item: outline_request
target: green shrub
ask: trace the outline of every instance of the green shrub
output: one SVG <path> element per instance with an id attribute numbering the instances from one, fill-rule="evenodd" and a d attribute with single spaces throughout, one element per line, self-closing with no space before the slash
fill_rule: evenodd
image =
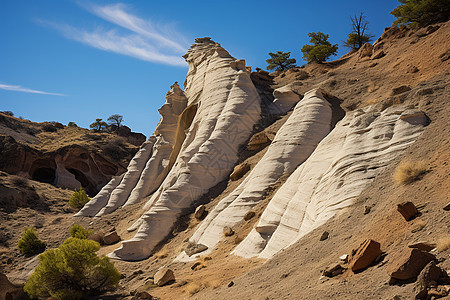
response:
<path id="1" fill-rule="evenodd" d="M 81 239 L 87 239 L 93 232 L 93 230 L 90 230 L 86 229 L 80 225 L 79 224 L 75 224 L 70 228 L 69 232 L 71 237 Z"/>
<path id="2" fill-rule="evenodd" d="M 295 67 L 296 60 L 293 58 L 289 58 L 290 54 L 290 52 L 283 53 L 282 51 L 278 51 L 275 53 L 271 53 L 270 51 L 269 56 L 270 54 L 271 58 L 266 60 L 268 64 L 267 69 L 270 70 L 280 70 L 282 71 L 290 69 L 294 67 Z"/>
<path id="3" fill-rule="evenodd" d="M 398 19 L 393 22 L 394 25 L 409 24 L 416 26 L 424 26 L 440 22 L 448 21 L 450 14 L 450 5 L 448 0 L 400 0 L 398 1 L 403 4 L 394 9 L 391 13 L 393 15 Z"/>
<path id="4" fill-rule="evenodd" d="M 24 287 L 25 292 L 29 294 L 32 298 L 43 297 L 51 297 L 54 299 L 83 299 L 89 296 L 95 295 L 99 295 L 108 290 L 115 288 L 121 277 L 121 275 L 107 257 L 98 257 L 95 252 L 100 249 L 100 245 L 96 242 L 90 240 L 73 238 L 69 238 L 59 248 L 49 250 L 39 256 L 40 262 Z"/>
<path id="5" fill-rule="evenodd" d="M 310 41 L 314 45 L 304 45 L 301 49 L 302 54 L 303 52 L 303 57 L 308 63 L 313 62 L 321 63 L 326 60 L 330 56 L 336 54 L 338 48 L 337 44 L 333 45 L 328 41 L 329 35 L 320 32 L 314 33 L 316 32 L 312 32 L 307 34 L 311 38 Z"/>
<path id="6" fill-rule="evenodd" d="M 46 244 L 38 238 L 38 237 L 35 232 L 35 228 L 26 228 L 22 234 L 21 238 L 18 242 L 18 249 L 19 247 L 21 253 L 27 256 L 31 256 L 35 254 L 43 252 L 45 250 Z"/>
<path id="7" fill-rule="evenodd" d="M 76 188 L 70 200 L 69 201 L 69 205 L 74 208 L 77 209 L 81 209 L 86 203 L 90 201 L 90 198 L 82 188 L 81 187 L 78 191 Z"/>
<path id="8" fill-rule="evenodd" d="M 78 127 L 78 125 L 74 122 L 70 121 L 67 126 L 70 127 Z"/>

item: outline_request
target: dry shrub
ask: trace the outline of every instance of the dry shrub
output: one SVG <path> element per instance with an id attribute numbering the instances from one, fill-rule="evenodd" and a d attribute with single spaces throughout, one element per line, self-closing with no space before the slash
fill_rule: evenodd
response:
<path id="1" fill-rule="evenodd" d="M 189 295 L 193 295 L 199 292 L 202 288 L 201 284 L 195 283 L 194 282 L 187 285 L 185 290 Z"/>
<path id="2" fill-rule="evenodd" d="M 397 167 L 394 173 L 394 180 L 399 184 L 408 184 L 417 180 L 421 179 L 422 176 L 427 172 L 427 168 L 424 162 L 419 161 L 415 162 L 411 161 L 402 161 Z"/>
<path id="3" fill-rule="evenodd" d="M 450 236 L 445 236 L 447 237 L 441 237 L 437 242 L 437 247 L 438 251 L 444 251 L 450 248 Z"/>

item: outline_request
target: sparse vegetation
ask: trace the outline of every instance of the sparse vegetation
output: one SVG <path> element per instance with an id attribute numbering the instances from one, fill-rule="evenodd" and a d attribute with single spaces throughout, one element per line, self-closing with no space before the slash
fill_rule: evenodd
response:
<path id="1" fill-rule="evenodd" d="M 363 44 L 370 42 L 372 40 L 373 36 L 367 33 L 368 27 L 368 22 L 365 17 L 364 12 L 361 12 L 359 16 L 356 15 L 350 18 L 351 20 L 352 32 L 348 35 L 348 39 L 345 41 L 344 46 L 357 50 L 361 48 Z"/>
<path id="2" fill-rule="evenodd" d="M 437 247 L 436 247 L 438 251 L 444 251 L 448 249 L 450 249 L 450 236 L 444 236 L 446 237 L 441 237 L 437 242 Z"/>
<path id="3" fill-rule="evenodd" d="M 411 24 L 413 27 L 418 26 L 424 26 L 440 22 L 447 21 L 450 16 L 450 6 L 448 0 L 398 0 L 402 4 L 393 10 L 391 13 L 393 15 L 398 19 L 394 21 L 393 25 Z"/>
<path id="4" fill-rule="evenodd" d="M 14 113 L 11 111 L 2 111 L 2 113 L 7 115 L 10 116 L 14 116 Z"/>
<path id="5" fill-rule="evenodd" d="M 295 67 L 296 59 L 292 58 L 289 58 L 291 52 L 287 52 L 277 51 L 276 53 L 272 53 L 270 52 L 269 54 L 271 58 L 266 60 L 268 64 L 267 69 L 269 70 L 273 70 L 277 71 L 278 70 L 282 71 L 290 69 L 294 67 Z"/>
<path id="6" fill-rule="evenodd" d="M 397 167 L 394 173 L 394 180 L 399 184 L 407 184 L 415 181 L 421 179 L 423 175 L 427 172 L 427 168 L 424 162 L 402 161 Z"/>
<path id="7" fill-rule="evenodd" d="M 18 242 L 18 247 L 21 253 L 27 256 L 31 256 L 44 251 L 46 246 L 46 244 L 38 238 L 34 228 L 26 228 L 22 234 L 21 238 Z"/>
<path id="8" fill-rule="evenodd" d="M 107 257 L 98 257 L 95 252 L 100 249 L 100 245 L 96 242 L 89 240 L 73 238 L 69 238 L 59 248 L 49 250 L 39 256 L 40 262 L 24 287 L 25 292 L 29 294 L 32 298 L 43 297 L 51 297 L 54 299 L 84 299 L 89 296 L 94 295 L 98 295 L 106 291 L 114 288 L 119 282 L 121 275 Z"/>
<path id="9" fill-rule="evenodd" d="M 69 201 L 69 205 L 74 208 L 77 209 L 81 209 L 86 203 L 90 201 L 90 198 L 82 188 L 78 189 L 75 189 L 75 190 L 70 200 Z"/>
<path id="10" fill-rule="evenodd" d="M 78 125 L 74 122 L 70 121 L 72 122 L 69 122 L 67 126 L 70 127 L 78 127 Z"/>
<path id="11" fill-rule="evenodd" d="M 103 121 L 102 120 L 101 118 L 97 118 L 96 121 L 90 124 L 90 128 L 92 129 L 96 132 L 100 132 L 105 131 L 107 127 L 107 123 Z"/>
<path id="12" fill-rule="evenodd" d="M 70 236 L 74 238 L 83 239 L 87 239 L 93 232 L 93 230 L 86 229 L 82 226 L 78 224 L 74 224 L 69 230 Z"/>
<path id="13" fill-rule="evenodd" d="M 311 38 L 310 41 L 314 45 L 305 45 L 300 49 L 303 54 L 303 58 L 309 63 L 314 62 L 321 63 L 325 61 L 329 57 L 336 54 L 338 48 L 337 44 L 333 45 L 328 41 L 329 35 L 321 32 L 312 32 L 307 34 Z"/>
<path id="14" fill-rule="evenodd" d="M 109 124 L 109 125 L 113 125 L 116 126 L 117 130 L 119 129 L 123 121 L 123 116 L 118 114 L 114 114 L 110 116 L 109 116 L 107 120 Z"/>

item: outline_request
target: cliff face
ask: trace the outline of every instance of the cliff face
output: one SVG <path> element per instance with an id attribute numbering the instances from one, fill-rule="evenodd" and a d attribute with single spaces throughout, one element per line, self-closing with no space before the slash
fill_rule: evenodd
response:
<path id="1" fill-rule="evenodd" d="M 154 191 L 152 195 L 143 202 L 143 214 L 129 230 L 137 230 L 135 237 L 122 243 L 122 247 L 114 251 L 110 256 L 127 260 L 143 259 L 149 256 L 157 244 L 169 234 L 173 225 L 182 211 L 191 207 L 199 197 L 228 176 L 238 159 L 238 149 L 249 137 L 260 117 L 260 98 L 250 78 L 250 73 L 243 60 L 236 60 L 218 44 L 205 37 L 204 39 L 198 39 L 185 56 L 190 68 L 186 77 L 184 96 L 176 84 L 170 91 L 165 106 L 161 109 L 162 119 L 155 133 L 136 155 L 123 178 L 112 182 L 78 214 L 79 216 L 104 215 L 119 207 L 140 201 Z M 175 94 L 180 102 L 185 104 L 174 105 L 172 100 Z M 145 181 L 153 186 L 149 189 Z"/>

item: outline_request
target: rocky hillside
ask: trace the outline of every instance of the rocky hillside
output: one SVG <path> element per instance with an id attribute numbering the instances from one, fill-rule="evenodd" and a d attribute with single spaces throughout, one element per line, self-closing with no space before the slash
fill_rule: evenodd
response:
<path id="1" fill-rule="evenodd" d="M 378 40 L 333 62 L 307 65 L 284 72 L 251 71 L 242 60 L 235 59 L 221 45 L 206 38 L 198 39 L 185 56 L 189 69 L 183 90 L 175 83 L 169 90 L 155 134 L 144 143 L 122 176 L 115 177 L 76 215 L 42 227 L 39 231 L 53 244 L 62 243 L 70 224 L 80 223 L 103 234 L 113 227 L 123 241 L 103 247 L 99 252 L 111 256 L 124 277 L 115 296 L 132 300 L 134 294 L 148 293 L 163 299 L 410 299 L 418 295 L 424 299 L 448 295 L 450 282 L 446 272 L 450 269 L 449 200 L 449 113 L 448 96 L 450 44 L 450 22 L 415 30 L 406 27 L 388 28 Z M 24 267 L 25 260 L 17 256 L 9 266 L 9 278 L 24 281 L 36 260 Z"/>
<path id="2" fill-rule="evenodd" d="M 130 160 L 145 140 L 145 136 L 137 134 L 126 128 L 121 128 L 119 135 L 106 133 L 97 133 L 78 127 L 68 127 L 56 122 L 37 123 L 13 117 L 4 113 L 0 113 L 0 170 L 29 179 L 52 184 L 58 187 L 68 188 L 72 189 L 82 187 L 91 195 L 95 195 L 114 175 L 118 175 L 124 172 Z"/>

